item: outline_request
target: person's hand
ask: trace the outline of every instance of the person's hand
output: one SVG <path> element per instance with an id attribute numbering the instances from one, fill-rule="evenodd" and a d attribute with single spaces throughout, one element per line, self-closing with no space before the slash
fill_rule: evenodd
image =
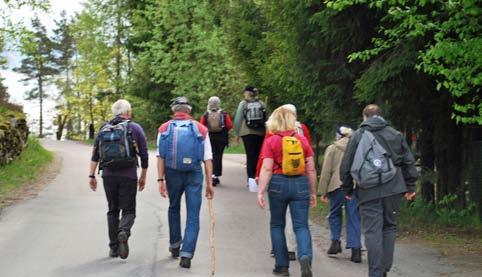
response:
<path id="1" fill-rule="evenodd" d="M 257 197 L 258 204 L 261 209 L 265 209 L 266 205 L 265 198 L 264 199 L 264 195 L 263 193 L 259 193 L 258 192 Z"/>
<path id="2" fill-rule="evenodd" d="M 97 187 L 97 182 L 96 178 L 90 178 L 89 183 L 89 187 L 90 185 L 91 190 L 95 192 Z"/>
<path id="3" fill-rule="evenodd" d="M 310 206 L 311 208 L 315 208 L 317 203 L 317 200 L 316 193 L 314 193 L 310 195 Z"/>
<path id="4" fill-rule="evenodd" d="M 207 199 L 213 199 L 214 193 L 214 189 L 212 184 L 208 183 L 208 185 L 206 187 L 206 191 L 205 195 Z"/>
<path id="5" fill-rule="evenodd" d="M 413 201 L 415 198 L 416 193 L 414 192 L 406 192 L 405 195 L 406 200 L 409 201 Z"/>
<path id="6" fill-rule="evenodd" d="M 237 144 L 240 144 L 240 137 L 238 136 L 237 135 L 236 140 Z"/>
<path id="7" fill-rule="evenodd" d="M 320 201 L 325 204 L 327 204 L 329 201 L 327 194 L 323 194 L 320 198 Z"/>
<path id="8" fill-rule="evenodd" d="M 345 199 L 349 201 L 353 200 L 352 199 L 352 195 L 351 194 L 349 195 L 345 195 Z"/>
<path id="9" fill-rule="evenodd" d="M 159 184 L 159 191 L 162 197 L 165 198 L 167 197 L 167 192 L 168 194 L 167 190 L 166 185 L 164 180 L 158 182 Z"/>
<path id="10" fill-rule="evenodd" d="M 144 190 L 146 182 L 146 178 L 145 176 L 141 176 L 138 181 L 138 189 L 140 192 Z"/>

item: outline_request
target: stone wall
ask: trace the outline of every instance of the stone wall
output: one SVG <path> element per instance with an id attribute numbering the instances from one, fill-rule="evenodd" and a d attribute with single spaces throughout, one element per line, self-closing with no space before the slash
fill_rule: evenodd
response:
<path id="1" fill-rule="evenodd" d="M 15 111 L 0 111 L 0 165 L 8 164 L 12 161 L 19 155 L 26 145 L 29 132 L 25 117 L 23 113 Z"/>

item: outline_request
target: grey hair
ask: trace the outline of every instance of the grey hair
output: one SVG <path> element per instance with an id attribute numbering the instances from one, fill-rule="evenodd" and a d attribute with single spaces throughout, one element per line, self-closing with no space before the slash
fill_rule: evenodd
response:
<path id="1" fill-rule="evenodd" d="M 183 104 L 172 105 L 171 110 L 174 112 L 180 112 L 191 113 L 192 109 L 191 105 Z"/>
<path id="2" fill-rule="evenodd" d="M 207 107 L 207 111 L 211 111 L 215 110 L 216 111 L 220 110 L 221 106 L 221 102 L 220 98 L 216 96 L 213 96 L 209 98 Z"/>
<path id="3" fill-rule="evenodd" d="M 114 116 L 117 116 L 125 114 L 131 111 L 132 110 L 131 105 L 127 100 L 123 99 L 119 99 L 112 105 L 111 109 Z"/>

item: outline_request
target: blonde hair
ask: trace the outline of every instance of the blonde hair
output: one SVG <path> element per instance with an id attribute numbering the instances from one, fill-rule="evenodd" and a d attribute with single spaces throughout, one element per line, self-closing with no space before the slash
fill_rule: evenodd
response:
<path id="1" fill-rule="evenodd" d="M 280 107 L 273 111 L 273 112 L 270 116 L 267 122 L 267 128 L 270 133 L 275 133 L 287 131 L 296 131 L 296 117 L 294 113 L 290 110 L 284 107 Z"/>

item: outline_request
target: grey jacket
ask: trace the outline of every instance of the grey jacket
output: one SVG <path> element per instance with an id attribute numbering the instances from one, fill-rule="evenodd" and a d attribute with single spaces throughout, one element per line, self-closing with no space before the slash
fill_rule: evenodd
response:
<path id="1" fill-rule="evenodd" d="M 365 189 L 356 187 L 356 193 L 360 203 L 393 195 L 408 192 L 415 192 L 416 188 L 416 181 L 418 177 L 418 173 L 415 166 L 415 160 L 408 146 L 404 136 L 399 132 L 388 125 L 386 121 L 381 116 L 375 116 L 368 119 L 361 124 L 359 129 L 353 134 L 349 142 L 341 163 L 340 170 L 340 177 L 342 182 L 341 189 L 347 192 L 349 195 L 353 193 L 353 180 L 350 171 L 354 158 L 356 150 L 360 141 L 362 133 L 365 130 L 372 132 L 377 140 L 390 154 L 391 158 L 398 170 L 396 176 L 389 182 L 378 186 Z"/>

